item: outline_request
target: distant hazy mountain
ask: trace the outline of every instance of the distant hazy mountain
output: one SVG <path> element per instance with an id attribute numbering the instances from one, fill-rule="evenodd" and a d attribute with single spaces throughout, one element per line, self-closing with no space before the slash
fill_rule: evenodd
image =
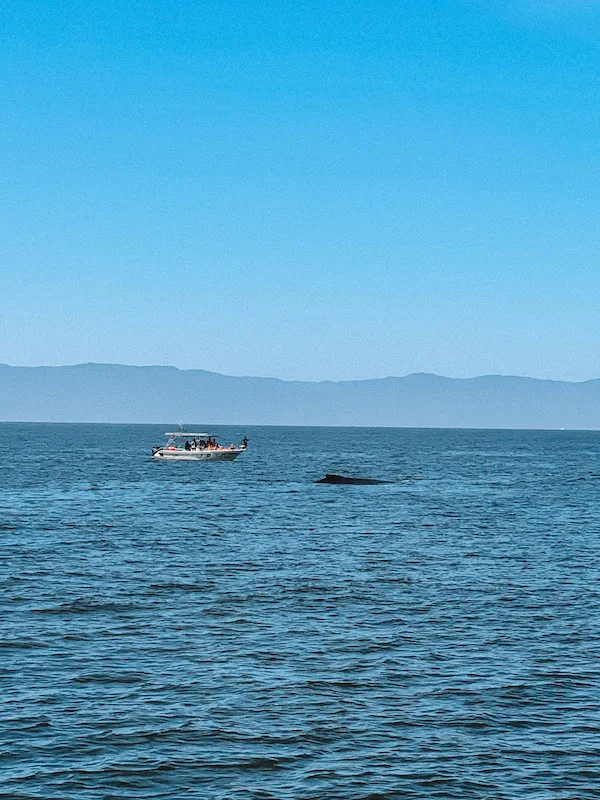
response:
<path id="1" fill-rule="evenodd" d="M 470 379 L 453 379 L 430 374 L 413 374 L 405 377 L 336 382 L 291 382 L 267 378 L 233 377 L 201 370 L 179 370 L 173 367 L 142 367 L 100 364 L 86 364 L 63 367 L 13 367 L 0 364 L 0 419 L 6 421 L 109 422 L 172 422 L 227 424 L 342 425 L 436 427 L 547 428 L 600 429 L 600 379 L 576 383 L 507 376 L 486 376 Z"/>

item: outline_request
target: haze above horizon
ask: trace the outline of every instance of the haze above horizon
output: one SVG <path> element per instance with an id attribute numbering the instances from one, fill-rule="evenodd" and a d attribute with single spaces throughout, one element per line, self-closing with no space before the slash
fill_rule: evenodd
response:
<path id="1" fill-rule="evenodd" d="M 462 377 L 497 373 L 582 382 L 600 374 L 597 332 L 600 290 L 598 136 L 600 2 L 515 1 L 377 2 L 224 2 L 217 8 L 182 0 L 180 4 L 42 1 L 33 5 L 17 0 L 2 11 L 3 132 L 0 236 L 3 310 L 0 319 L 0 361 L 22 366 L 85 362 L 167 364 L 233 375 L 261 375 L 289 380 L 345 380 L 423 372 Z"/>

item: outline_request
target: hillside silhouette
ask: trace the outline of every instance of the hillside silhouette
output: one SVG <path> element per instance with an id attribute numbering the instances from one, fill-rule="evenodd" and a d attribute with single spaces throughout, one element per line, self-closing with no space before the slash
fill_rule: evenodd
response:
<path id="1" fill-rule="evenodd" d="M 0 420 L 9 421 L 167 423 L 183 418 L 186 423 L 363 426 L 525 428 L 559 428 L 600 429 L 600 379 L 576 383 L 497 375 L 459 379 L 419 373 L 401 377 L 351 381 L 304 382 L 252 377 L 234 377 L 202 370 L 182 370 L 166 366 L 144 367 L 91 363 L 72 366 L 50 367 L 16 367 L 0 364 Z"/>

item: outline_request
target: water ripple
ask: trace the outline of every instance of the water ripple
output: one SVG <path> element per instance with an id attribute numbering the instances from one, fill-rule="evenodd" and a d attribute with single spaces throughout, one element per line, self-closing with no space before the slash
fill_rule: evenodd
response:
<path id="1" fill-rule="evenodd" d="M 457 431 L 263 428 L 222 430 L 228 441 L 249 433 L 252 448 L 233 464 L 153 464 L 147 453 L 163 431 L 152 426 L 0 425 L 5 457 L 0 464 L 0 640 L 3 713 L 0 717 L 0 799 L 193 798 L 200 800 L 389 800 L 393 798 L 583 800 L 600 797 L 600 683 L 597 665 L 600 623 L 600 496 L 600 434 L 579 432 Z M 382 486 L 321 486 L 311 482 L 326 472 L 346 472 L 394 480 Z"/>

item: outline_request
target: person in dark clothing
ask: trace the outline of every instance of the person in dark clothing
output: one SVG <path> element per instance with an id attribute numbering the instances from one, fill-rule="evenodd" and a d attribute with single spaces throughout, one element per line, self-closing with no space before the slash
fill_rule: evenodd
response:
<path id="1" fill-rule="evenodd" d="M 242 444 L 243 448 L 246 449 L 248 444 L 248 437 L 246 436 L 243 437 Z"/>
<path id="2" fill-rule="evenodd" d="M 185 449 L 186 451 L 190 451 L 191 449 L 190 441 L 186 440 L 185 445 Z"/>

